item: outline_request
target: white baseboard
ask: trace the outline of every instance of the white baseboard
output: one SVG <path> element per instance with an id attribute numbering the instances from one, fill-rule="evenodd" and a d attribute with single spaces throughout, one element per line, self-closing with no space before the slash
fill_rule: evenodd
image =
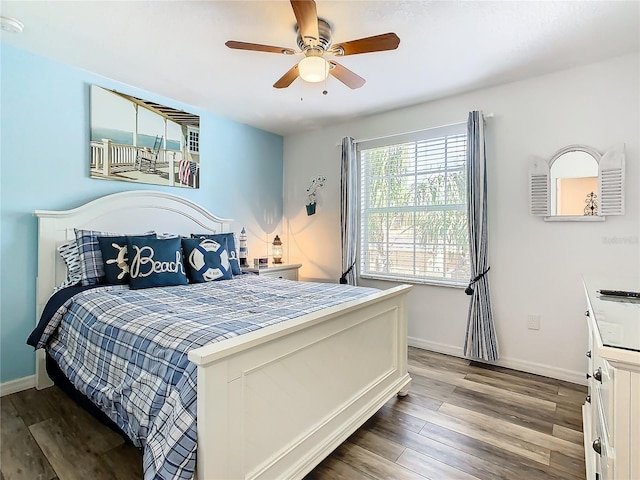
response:
<path id="1" fill-rule="evenodd" d="M 499 360 L 496 364 L 504 367 L 544 376 L 582 385 L 587 385 L 586 377 L 584 372 L 574 371 L 528 361 L 505 357 Z"/>
<path id="2" fill-rule="evenodd" d="M 35 387 L 35 374 L 30 376 L 21 378 L 2 383 L 0 385 L 0 397 L 11 394 L 15 393 Z"/>
<path id="3" fill-rule="evenodd" d="M 548 377 L 582 385 L 587 384 L 584 372 L 578 372 L 529 361 L 505 357 L 501 357 L 497 362 L 491 363 L 499 366 Z M 414 337 L 408 337 L 408 344 L 415 347 L 462 358 L 464 358 L 463 349 L 464 348 L 430 341 Z"/>
<path id="4" fill-rule="evenodd" d="M 408 342 L 409 346 L 411 346 L 435 352 L 463 358 L 464 356 L 462 347 L 458 347 L 454 346 L 430 341 L 422 339 L 415 337 L 408 337 Z"/>

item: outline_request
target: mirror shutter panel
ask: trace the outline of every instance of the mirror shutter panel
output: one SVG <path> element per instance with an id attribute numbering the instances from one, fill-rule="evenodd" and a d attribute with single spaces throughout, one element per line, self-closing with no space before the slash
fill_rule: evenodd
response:
<path id="1" fill-rule="evenodd" d="M 620 215 L 624 214 L 624 190 L 625 162 L 624 145 L 610 150 L 605 153 L 600 160 L 599 165 L 598 188 L 599 193 L 598 212 L 599 216 L 612 215 Z"/>
<path id="2" fill-rule="evenodd" d="M 550 216 L 550 201 L 549 166 L 546 160 L 534 156 L 529 173 L 530 211 L 532 215 L 543 216 Z"/>

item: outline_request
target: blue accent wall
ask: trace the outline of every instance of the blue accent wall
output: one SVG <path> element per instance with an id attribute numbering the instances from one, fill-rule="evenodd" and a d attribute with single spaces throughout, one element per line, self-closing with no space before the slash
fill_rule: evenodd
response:
<path id="1" fill-rule="evenodd" d="M 283 137 L 235 122 L 206 111 L 20 50 L 0 43 L 1 63 L 0 171 L 1 249 L 0 282 L 1 301 L 0 314 L 0 383 L 35 374 L 35 355 L 24 342 L 36 323 L 35 284 L 37 269 L 37 221 L 32 212 L 37 209 L 54 210 L 69 209 L 106 194 L 135 189 L 161 190 L 189 198 L 221 216 L 234 219 L 241 225 L 257 225 L 268 234 L 281 222 L 283 203 Z M 201 189 L 195 190 L 95 179 L 89 178 L 89 90 L 91 83 L 200 115 Z"/>

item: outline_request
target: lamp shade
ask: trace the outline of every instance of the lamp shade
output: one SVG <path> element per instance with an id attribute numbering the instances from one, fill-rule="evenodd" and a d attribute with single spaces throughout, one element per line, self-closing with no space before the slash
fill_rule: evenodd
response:
<path id="1" fill-rule="evenodd" d="M 326 60 L 319 56 L 307 56 L 299 62 L 298 67 L 300 77 L 305 81 L 314 83 L 323 81 L 327 78 L 329 71 L 329 66 Z"/>

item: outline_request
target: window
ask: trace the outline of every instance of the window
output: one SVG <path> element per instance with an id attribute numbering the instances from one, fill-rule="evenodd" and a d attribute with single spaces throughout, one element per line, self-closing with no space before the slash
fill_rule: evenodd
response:
<path id="1" fill-rule="evenodd" d="M 450 285 L 467 285 L 470 274 L 466 203 L 466 162 L 467 146 L 466 123 L 358 143 L 361 185 L 360 273 L 361 277 Z"/>
<path id="2" fill-rule="evenodd" d="M 197 154 L 199 153 L 199 130 L 188 127 L 187 131 L 188 133 L 188 149 L 190 153 Z"/>

